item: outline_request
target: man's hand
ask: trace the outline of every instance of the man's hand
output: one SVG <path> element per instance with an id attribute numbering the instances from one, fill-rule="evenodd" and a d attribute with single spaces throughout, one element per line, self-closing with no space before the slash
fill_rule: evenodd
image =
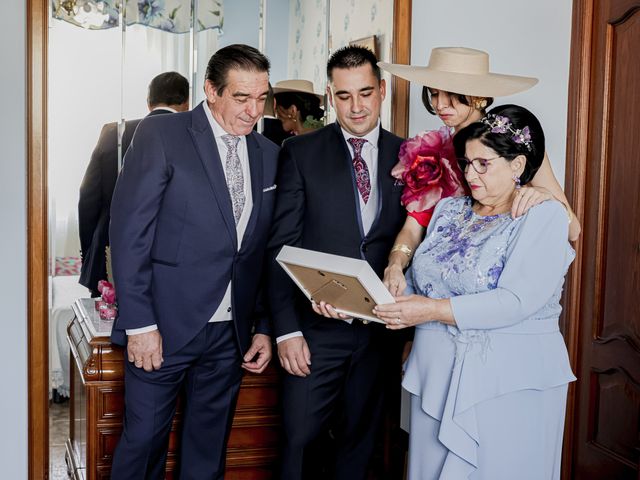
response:
<path id="1" fill-rule="evenodd" d="M 128 336 L 127 348 L 128 360 L 138 368 L 144 368 L 145 371 L 149 372 L 160 369 L 163 362 L 162 353 L 162 338 L 158 330 L 147 332 Z"/>
<path id="2" fill-rule="evenodd" d="M 337 312 L 333 306 L 323 301 L 319 303 L 313 301 L 311 302 L 314 312 L 325 317 L 340 320 L 351 320 L 353 317 Z"/>
<path id="3" fill-rule="evenodd" d="M 242 368 L 243 368 L 250 372 L 258 374 L 263 372 L 266 368 L 272 356 L 272 349 L 270 337 L 263 334 L 254 334 L 251 345 L 249 349 L 245 354 L 243 358 Z"/>
<path id="4" fill-rule="evenodd" d="M 278 354 L 281 365 L 288 373 L 296 376 L 305 377 L 310 374 L 311 356 L 306 340 L 301 336 L 297 336 L 278 343 Z"/>

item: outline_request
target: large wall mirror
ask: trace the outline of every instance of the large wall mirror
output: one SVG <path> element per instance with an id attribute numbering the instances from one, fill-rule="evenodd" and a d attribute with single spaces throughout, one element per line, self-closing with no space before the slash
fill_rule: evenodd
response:
<path id="1" fill-rule="evenodd" d="M 78 198 L 80 185 L 104 124 L 115 122 L 123 126 L 126 120 L 141 118 L 147 114 L 147 90 L 150 80 L 159 73 L 176 70 L 190 81 L 191 108 L 203 100 L 203 83 L 207 60 L 216 49 L 234 43 L 245 43 L 257 47 L 271 59 L 271 84 L 287 79 L 310 79 L 315 92 L 323 94 L 326 87 L 326 61 L 331 51 L 355 41 L 374 45 L 380 60 L 409 63 L 410 0 L 365 0 L 361 1 L 301 0 L 60 0 L 34 0 L 28 3 L 30 108 L 29 141 L 29 256 L 29 310 L 30 478 L 58 478 L 67 478 L 64 463 L 64 438 L 68 431 L 69 357 L 65 326 L 73 315 L 69 305 L 78 297 L 88 296 L 89 291 L 78 283 L 80 248 L 78 222 Z M 406 134 L 408 95 L 407 86 L 388 77 L 387 97 L 382 110 L 382 126 L 402 135 Z M 334 118 L 327 111 L 328 122 Z"/>

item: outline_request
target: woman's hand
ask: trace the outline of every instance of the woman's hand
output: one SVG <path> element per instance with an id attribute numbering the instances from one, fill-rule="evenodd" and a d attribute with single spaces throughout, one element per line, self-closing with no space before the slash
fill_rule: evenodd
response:
<path id="1" fill-rule="evenodd" d="M 394 297 L 397 296 L 402 295 L 407 285 L 401 265 L 394 263 L 390 263 L 384 271 L 383 283 L 385 286 Z"/>
<path id="2" fill-rule="evenodd" d="M 373 309 L 373 313 L 379 318 L 384 321 L 389 329 L 396 330 L 414 326 L 432 320 L 431 314 L 433 310 L 433 300 L 427 297 L 413 294 L 408 296 L 399 296 L 395 298 L 396 303 L 378 305 Z"/>
<path id="3" fill-rule="evenodd" d="M 555 198 L 550 191 L 543 187 L 522 187 L 517 190 L 511 209 L 511 214 L 513 218 L 517 218 L 525 214 L 532 207 L 545 201 L 554 199 Z"/>

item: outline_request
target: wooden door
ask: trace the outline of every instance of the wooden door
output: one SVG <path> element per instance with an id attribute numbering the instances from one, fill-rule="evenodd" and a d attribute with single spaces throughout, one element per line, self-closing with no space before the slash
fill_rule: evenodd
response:
<path id="1" fill-rule="evenodd" d="M 569 130 L 569 170 L 571 196 L 581 213 L 583 232 L 568 292 L 566 317 L 570 350 L 578 378 L 569 406 L 568 453 L 565 457 L 565 477 L 583 480 L 598 479 L 640 479 L 640 441 L 640 0 L 575 0 L 574 5 Z"/>

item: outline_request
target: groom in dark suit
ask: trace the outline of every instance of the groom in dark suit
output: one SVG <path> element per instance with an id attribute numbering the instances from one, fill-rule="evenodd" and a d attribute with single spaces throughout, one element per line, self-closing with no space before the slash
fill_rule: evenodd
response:
<path id="1" fill-rule="evenodd" d="M 115 121 L 104 125 L 97 144 L 94 150 L 80 187 L 78 207 L 78 216 L 82 261 L 79 283 L 88 288 L 93 296 L 98 296 L 97 285 L 99 281 L 107 279 L 106 270 L 105 249 L 109 244 L 108 232 L 110 217 L 109 213 L 119 167 L 119 150 L 123 157 L 142 118 L 125 121 L 121 141 L 121 149 L 118 148 L 118 125 Z M 150 112 L 146 117 L 189 110 L 189 81 L 178 72 L 165 72 L 154 77 L 149 85 L 147 103 Z"/>
<path id="2" fill-rule="evenodd" d="M 269 264 L 268 294 L 280 361 L 286 372 L 283 388 L 283 415 L 285 439 L 281 478 L 287 480 L 316 478 L 318 473 L 308 469 L 308 447 L 338 414 L 337 428 L 331 429 L 336 437 L 335 479 L 364 480 L 372 452 L 381 411 L 381 373 L 385 330 L 378 324 L 369 324 L 339 315 L 328 305 L 311 305 L 274 260 L 283 245 L 291 245 L 348 257 L 366 259 L 381 277 L 392 245 L 407 215 L 399 202 L 403 187 L 395 184 L 390 172 L 396 162 L 402 139 L 381 128 L 379 116 L 386 89 L 374 54 L 366 48 L 351 46 L 335 51 L 327 65 L 329 99 L 336 112 L 337 122 L 316 131 L 285 141 L 281 150 L 277 202 L 268 250 Z"/>
<path id="3" fill-rule="evenodd" d="M 125 159 L 112 202 L 110 230 L 114 276 L 119 309 L 111 340 L 127 345 L 125 368 L 125 427 L 113 458 L 112 479 L 164 479 L 168 437 L 178 393 L 183 387 L 186 401 L 183 417 L 179 479 L 223 479 L 225 450 L 243 369 L 257 373 L 264 371 L 272 354 L 268 323 L 259 301 L 261 270 L 275 198 L 275 181 L 278 147 L 251 129 L 262 115 L 268 91 L 269 60 L 257 50 L 246 45 L 230 45 L 214 53 L 208 64 L 205 83 L 206 100 L 189 112 L 153 117 L 140 123 Z"/>

